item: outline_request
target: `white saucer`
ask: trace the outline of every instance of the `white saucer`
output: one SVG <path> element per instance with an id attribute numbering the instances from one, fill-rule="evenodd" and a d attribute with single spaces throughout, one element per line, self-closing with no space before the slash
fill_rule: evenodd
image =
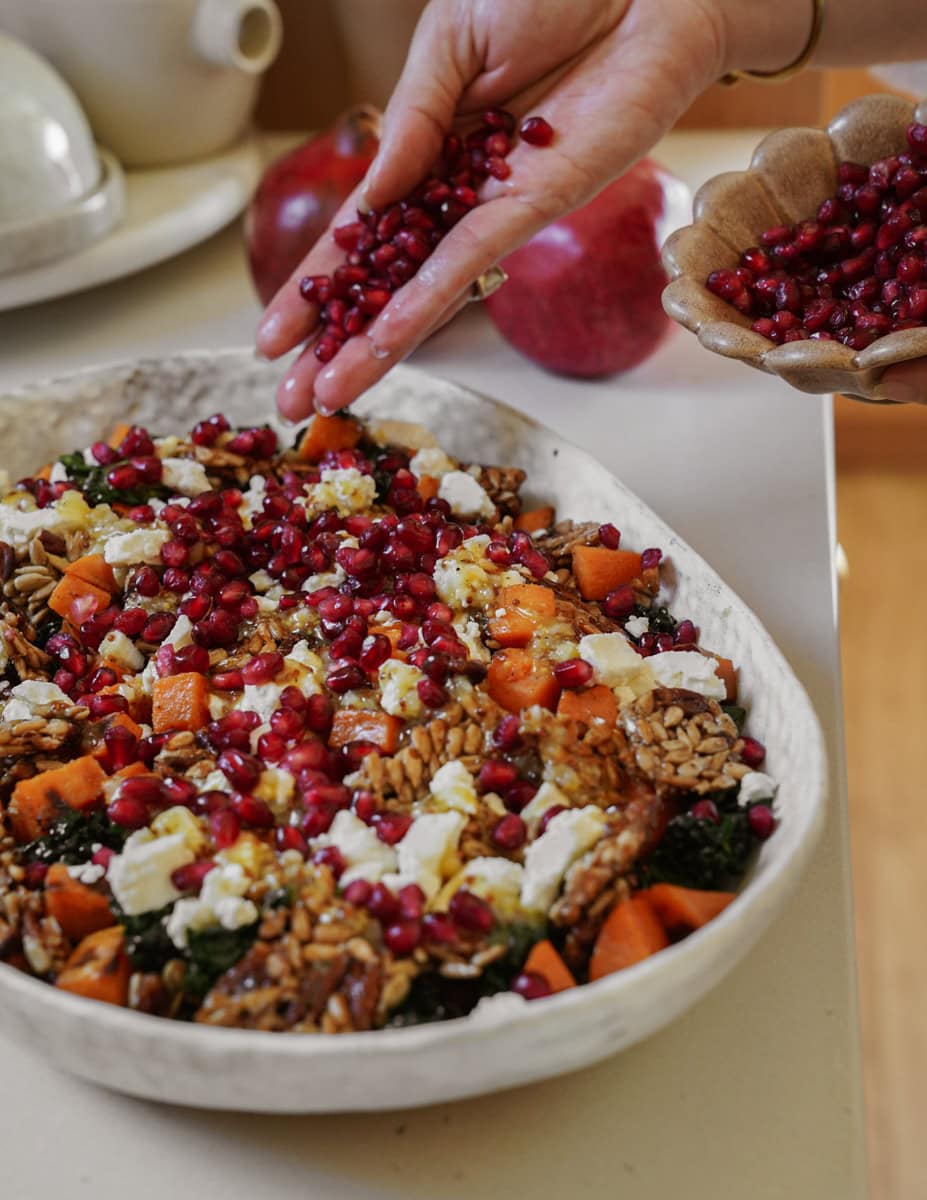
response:
<path id="1" fill-rule="evenodd" d="M 80 252 L 24 271 L 0 276 L 0 312 L 74 293 L 136 272 L 181 252 L 211 236 L 242 212 L 260 176 L 262 159 L 257 138 L 251 136 L 221 154 L 194 163 L 164 168 L 125 172 L 125 218 L 113 232 Z"/>

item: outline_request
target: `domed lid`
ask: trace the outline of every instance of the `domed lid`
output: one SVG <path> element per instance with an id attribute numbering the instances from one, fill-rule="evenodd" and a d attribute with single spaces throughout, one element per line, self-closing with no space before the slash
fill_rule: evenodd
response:
<path id="1" fill-rule="evenodd" d="M 89 124 L 74 93 L 52 67 L 25 45 L 0 33 L 0 225 L 28 221 L 63 210 L 92 193 L 100 185 L 102 170 Z"/>

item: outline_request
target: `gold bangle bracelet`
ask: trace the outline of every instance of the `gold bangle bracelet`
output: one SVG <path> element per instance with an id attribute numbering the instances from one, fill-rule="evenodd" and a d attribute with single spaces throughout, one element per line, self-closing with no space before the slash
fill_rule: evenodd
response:
<path id="1" fill-rule="evenodd" d="M 813 55 L 820 41 L 826 14 L 826 0 L 813 0 L 813 17 L 811 30 L 805 46 L 799 56 L 789 65 L 781 69 L 773 71 L 745 70 L 735 70 L 722 77 L 720 82 L 726 85 L 734 85 L 743 79 L 758 83 L 777 84 L 790 79 L 806 67 Z"/>

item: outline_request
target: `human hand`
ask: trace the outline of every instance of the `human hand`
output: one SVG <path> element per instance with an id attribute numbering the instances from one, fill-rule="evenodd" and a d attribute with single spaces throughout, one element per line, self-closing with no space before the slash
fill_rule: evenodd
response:
<path id="1" fill-rule="evenodd" d="M 876 396 L 878 400 L 900 403 L 914 403 L 927 404 L 927 359 L 916 359 L 888 368 L 876 389 Z"/>
<path id="2" fill-rule="evenodd" d="M 482 203 L 456 224 L 412 278 L 362 334 L 349 339 L 330 362 L 322 365 L 308 346 L 299 356 L 282 382 L 277 401 L 284 416 L 298 421 L 313 408 L 329 413 L 347 405 L 463 306 L 473 281 L 544 225 L 585 202 L 645 153 L 708 84 L 729 68 L 729 55 L 750 66 L 732 34 L 728 11 L 754 10 L 751 0 L 523 0 L 498 4 L 479 0 L 432 0 L 419 23 L 403 73 L 386 111 L 380 150 L 363 186 L 345 204 L 332 226 L 349 222 L 359 201 L 377 209 L 397 200 L 426 176 L 449 129 L 473 123 L 486 108 L 504 107 L 521 116 L 540 113 L 557 132 L 552 146 L 541 150 L 519 142 L 507 160 L 512 172 L 507 181 L 488 180 L 481 192 Z M 257 335 L 259 352 L 276 359 L 313 335 L 320 310 L 300 297 L 298 283 L 305 275 L 330 273 L 344 258 L 327 231 L 269 305 Z M 770 46 L 773 62 L 788 61 L 792 46 Z M 794 35 L 800 48 L 803 32 L 800 19 Z M 807 0 L 782 0 L 786 4 L 807 5 Z"/>

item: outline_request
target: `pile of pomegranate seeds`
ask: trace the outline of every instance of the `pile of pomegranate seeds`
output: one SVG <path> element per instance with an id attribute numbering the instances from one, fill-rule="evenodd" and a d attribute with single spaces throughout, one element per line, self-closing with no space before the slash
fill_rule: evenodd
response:
<path id="1" fill-rule="evenodd" d="M 321 305 L 321 332 L 313 351 L 321 362 L 328 362 L 347 339 L 358 334 L 387 305 L 393 293 L 410 280 L 451 228 L 479 203 L 478 187 L 489 178 L 505 180 L 512 171 L 506 160 L 513 146 L 515 118 L 504 110 L 485 111 L 482 125 L 463 136 L 451 132 L 445 137 L 442 153 L 431 174 L 399 202 L 379 211 L 357 212 L 357 220 L 334 229 L 334 242 L 347 253 L 345 262 L 330 275 L 305 276 L 299 287 L 305 300 Z M 535 146 L 548 146 L 555 136 L 552 127 L 540 116 L 525 119 L 519 131 L 523 140 Z"/>
<path id="2" fill-rule="evenodd" d="M 847 162 L 839 165 L 837 194 L 821 203 L 815 219 L 792 226 L 777 226 L 762 233 L 759 244 L 744 251 L 737 269 L 718 269 L 709 275 L 706 287 L 745 315 L 755 318 L 751 328 L 777 345 L 805 339 L 836 340 L 858 352 L 888 333 L 927 325 L 927 126 L 914 124 L 907 131 L 908 150 L 868 166 Z"/>

